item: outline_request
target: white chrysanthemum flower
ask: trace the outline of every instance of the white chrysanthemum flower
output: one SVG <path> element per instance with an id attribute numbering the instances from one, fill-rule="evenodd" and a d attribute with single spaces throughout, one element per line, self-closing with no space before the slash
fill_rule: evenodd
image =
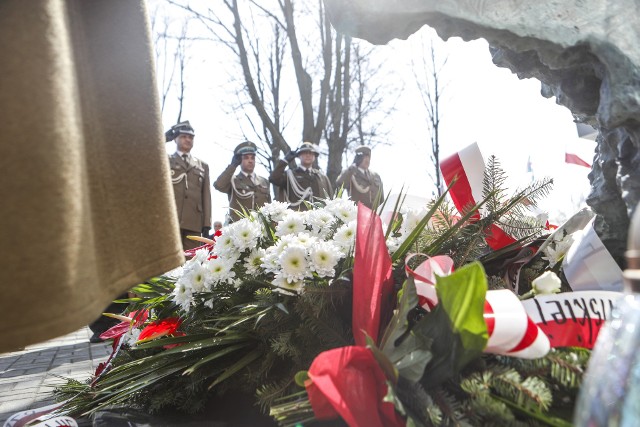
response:
<path id="1" fill-rule="evenodd" d="M 335 267 L 337 263 L 344 255 L 340 250 L 338 246 L 331 242 L 318 242 L 309 249 L 309 256 L 311 263 L 311 270 L 316 272 L 320 277 L 332 277 L 335 273 Z"/>
<path id="2" fill-rule="evenodd" d="M 302 280 L 289 281 L 285 275 L 280 274 L 275 277 L 272 283 L 275 287 L 272 291 L 286 295 L 294 295 L 303 293 L 304 289 L 304 281 Z"/>
<path id="3" fill-rule="evenodd" d="M 322 238 L 327 238 L 332 231 L 331 227 L 335 220 L 335 217 L 329 212 L 325 209 L 314 209 L 307 212 L 306 222 L 317 235 Z"/>
<path id="4" fill-rule="evenodd" d="M 333 237 L 334 243 L 339 247 L 342 252 L 348 253 L 353 247 L 355 242 L 356 230 L 356 221 L 351 221 L 338 229 Z"/>
<path id="5" fill-rule="evenodd" d="M 350 200 L 342 199 L 335 199 L 331 200 L 327 200 L 326 203 L 325 209 L 346 224 L 357 219 L 357 208 L 354 202 Z"/>
<path id="6" fill-rule="evenodd" d="M 233 279 L 235 278 L 235 273 L 232 269 L 235 261 L 226 260 L 220 257 L 209 260 L 206 265 L 208 273 L 207 275 L 206 282 L 208 288 L 224 282 L 229 283 L 233 283 Z"/>
<path id="7" fill-rule="evenodd" d="M 172 293 L 172 297 L 173 301 L 177 304 L 186 312 L 188 312 L 192 301 L 192 290 L 185 283 L 181 283 L 177 282 L 174 289 Z"/>
<path id="8" fill-rule="evenodd" d="M 135 347 L 135 345 L 141 332 L 141 329 L 135 327 L 130 329 L 124 334 L 123 333 L 122 339 L 124 344 L 129 346 L 130 347 Z"/>
<path id="9" fill-rule="evenodd" d="M 291 234 L 296 234 L 305 230 L 303 215 L 297 212 L 289 212 L 284 218 L 283 220 L 279 221 L 276 227 L 276 236 L 283 236 Z"/>
<path id="10" fill-rule="evenodd" d="M 263 205 L 259 210 L 259 212 L 272 221 L 277 222 L 283 219 L 288 212 L 289 203 L 276 201 Z"/>
<path id="11" fill-rule="evenodd" d="M 270 273 L 275 273 L 279 272 L 280 268 L 279 258 L 282 253 L 278 244 L 266 249 L 260 266 L 265 269 L 265 272 Z"/>
<path id="12" fill-rule="evenodd" d="M 310 275 L 308 268 L 308 262 L 306 258 L 306 250 L 303 246 L 297 245 L 288 245 L 279 258 L 279 262 L 282 268 L 281 273 L 289 282 L 299 281 Z"/>
<path id="13" fill-rule="evenodd" d="M 542 259 L 549 261 L 549 267 L 551 268 L 564 257 L 573 243 L 573 239 L 572 235 L 568 235 L 564 237 L 560 237 L 561 235 L 559 232 L 560 236 L 554 236 L 554 240 L 548 245 L 544 248 Z"/>
<path id="14" fill-rule="evenodd" d="M 209 250 L 204 248 L 196 251 L 195 256 L 191 260 L 201 264 L 207 260 L 209 256 Z"/>
<path id="15" fill-rule="evenodd" d="M 401 241 L 397 238 L 395 238 L 390 236 L 386 241 L 386 243 L 389 253 L 392 254 L 399 248 Z"/>
<path id="16" fill-rule="evenodd" d="M 261 248 L 257 248 L 250 253 L 247 257 L 245 261 L 244 265 L 246 272 L 246 274 L 251 275 L 256 275 L 260 273 L 260 269 L 263 262 L 263 258 L 267 255 L 265 250 Z"/>
<path id="17" fill-rule="evenodd" d="M 199 263 L 194 263 L 177 282 L 181 284 L 183 283 L 190 288 L 192 292 L 203 292 L 205 289 L 205 285 L 206 269 Z"/>
<path id="18" fill-rule="evenodd" d="M 258 243 L 258 239 L 262 236 L 262 229 L 259 223 L 245 218 L 243 218 L 234 224 L 231 237 L 234 245 L 237 249 L 237 250 L 241 252 L 247 249 L 256 247 Z"/>
<path id="19" fill-rule="evenodd" d="M 313 236 L 307 232 L 301 232 L 294 236 L 294 240 L 291 244 L 295 244 L 303 246 L 306 250 L 312 246 L 318 241 L 317 237 Z"/>
<path id="20" fill-rule="evenodd" d="M 171 278 L 178 279 L 184 274 L 184 270 L 183 266 L 180 266 L 175 268 L 164 274 L 164 276 L 170 277 Z"/>
<path id="21" fill-rule="evenodd" d="M 403 220 L 400 232 L 405 239 L 417 226 L 428 213 L 427 207 L 419 209 L 414 209 L 410 208 L 403 211 Z"/>
<path id="22" fill-rule="evenodd" d="M 239 257 L 239 250 L 235 247 L 233 239 L 233 227 L 229 226 L 229 227 L 223 229 L 223 234 L 217 238 L 216 243 L 213 250 L 213 254 L 225 258 Z"/>

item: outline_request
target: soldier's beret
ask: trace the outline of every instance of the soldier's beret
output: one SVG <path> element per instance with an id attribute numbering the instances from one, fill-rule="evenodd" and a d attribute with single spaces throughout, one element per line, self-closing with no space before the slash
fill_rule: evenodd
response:
<path id="1" fill-rule="evenodd" d="M 247 154 L 251 153 L 255 154 L 257 152 L 257 148 L 256 144 L 250 141 L 245 141 L 237 146 L 234 150 L 234 154 Z"/>
<path id="2" fill-rule="evenodd" d="M 297 151 L 297 155 L 303 152 L 311 152 L 317 155 L 319 154 L 314 144 L 310 142 L 303 142 L 300 146 Z"/>
<path id="3" fill-rule="evenodd" d="M 175 139 L 181 134 L 186 134 L 196 136 L 193 128 L 188 121 L 183 121 L 171 127 L 165 134 L 165 138 L 167 142 Z"/>
<path id="4" fill-rule="evenodd" d="M 358 154 L 366 155 L 370 156 L 371 154 L 371 148 L 368 146 L 361 145 L 363 146 L 359 146 L 355 149 L 355 153 Z"/>

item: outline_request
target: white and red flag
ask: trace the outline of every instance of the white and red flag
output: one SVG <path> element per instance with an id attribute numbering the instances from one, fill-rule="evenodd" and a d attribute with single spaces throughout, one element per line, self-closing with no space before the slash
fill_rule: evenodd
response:
<path id="1" fill-rule="evenodd" d="M 591 164 L 590 164 L 581 158 L 576 154 L 571 154 L 573 153 L 566 152 L 565 155 L 565 163 L 574 164 L 591 168 Z"/>
<path id="2" fill-rule="evenodd" d="M 448 187 L 456 179 L 456 183 L 452 186 L 449 193 L 458 211 L 462 213 L 479 202 L 483 200 L 483 185 L 485 164 L 477 143 L 473 143 L 462 150 L 442 160 L 440 166 L 443 177 Z M 493 223 L 485 232 L 485 240 L 492 249 L 497 250 L 516 242 L 517 240 Z M 475 211 L 470 221 L 477 221 L 481 218 L 480 212 Z"/>

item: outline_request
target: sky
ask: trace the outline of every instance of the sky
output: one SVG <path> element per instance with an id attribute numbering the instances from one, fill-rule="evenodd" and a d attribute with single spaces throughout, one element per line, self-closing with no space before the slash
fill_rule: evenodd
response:
<path id="1" fill-rule="evenodd" d="M 477 141 L 485 159 L 494 154 L 509 176 L 508 183 L 512 189 L 528 184 L 532 178 L 527 171 L 527 163 L 530 159 L 535 178 L 552 177 L 555 183 L 553 191 L 540 205 L 558 223 L 582 206 L 589 188 L 588 168 L 564 163 L 566 149 L 577 153 L 591 164 L 595 142 L 578 138 L 575 124 L 569 110 L 540 95 L 540 82 L 534 79 L 521 80 L 507 69 L 499 68 L 492 63 L 487 41 L 481 40 L 465 42 L 458 38 L 442 41 L 427 26 L 407 40 L 395 40 L 384 46 L 376 47 L 374 53 L 377 59 L 394 70 L 388 77 L 404 82 L 404 90 L 400 93 L 388 93 L 389 99 L 398 99 L 395 112 L 383 123 L 389 131 L 387 145 L 375 146 L 370 167 L 381 175 L 386 191 L 399 192 L 402 186 L 416 200 L 432 199 L 434 186 L 428 174 L 434 167 L 429 159 L 430 144 L 425 110 L 414 82 L 411 70 L 411 57 L 416 58 L 423 45 L 421 38 L 427 40 L 434 37 L 438 58 L 448 58 L 441 75 L 446 83 L 443 96 L 440 133 L 441 159 Z M 237 101 L 230 89 L 230 80 L 239 78 L 238 69 L 226 47 L 210 43 L 191 47 L 183 119 L 189 119 L 196 132 L 195 146 L 192 153 L 209 164 L 212 182 L 230 162 L 233 148 L 246 139 L 237 118 L 243 116 L 243 111 L 230 112 Z M 223 220 L 228 204 L 226 195 L 212 189 L 213 220 Z M 175 123 L 177 103 L 171 96 L 163 113 L 163 121 L 167 129 Z M 267 177 L 267 171 L 258 165 L 255 172 Z M 345 168 L 353 159 L 348 154 L 344 160 Z M 167 143 L 167 151 L 174 152 L 175 144 Z M 324 168 L 327 161 L 320 158 L 320 166 Z M 300 141 L 290 141 L 290 145 L 298 145 Z"/>

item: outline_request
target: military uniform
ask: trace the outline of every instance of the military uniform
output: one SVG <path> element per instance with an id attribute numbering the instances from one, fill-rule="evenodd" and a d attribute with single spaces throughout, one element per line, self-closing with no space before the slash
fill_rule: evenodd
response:
<path id="1" fill-rule="evenodd" d="M 344 186 L 348 193 L 350 199 L 356 203 L 361 202 L 367 207 L 372 208 L 377 199 L 379 204 L 384 197 L 383 183 L 379 175 L 371 170 L 358 167 L 356 164 L 353 164 L 341 173 L 336 180 L 336 187 Z M 371 152 L 369 147 L 358 147 L 355 152 L 361 154 L 369 157 Z"/>
<path id="2" fill-rule="evenodd" d="M 169 156 L 170 169 L 182 241 L 184 250 L 192 249 L 202 244 L 185 237 L 189 235 L 207 235 L 211 227 L 211 199 L 209 169 L 208 164 L 187 153 L 176 152 Z M 189 122 L 185 121 L 175 125 L 165 133 L 166 141 L 177 140 L 181 134 L 196 136 Z"/>
<path id="3" fill-rule="evenodd" d="M 200 243 L 186 239 L 186 235 L 200 235 L 204 228 L 211 228 L 211 201 L 209 168 L 206 163 L 190 155 L 185 159 L 177 152 L 169 157 L 171 175 L 184 249 L 198 247 Z"/>
<path id="4" fill-rule="evenodd" d="M 271 202 L 271 198 L 269 188 L 269 183 L 267 179 L 253 174 L 254 182 L 244 173 L 240 172 L 234 176 L 233 174 L 237 166 L 231 163 L 222 173 L 213 184 L 216 189 L 228 195 L 230 209 L 229 214 L 232 221 L 235 221 L 241 218 L 240 212 L 244 210 L 255 210 L 266 204 Z"/>
<path id="5" fill-rule="evenodd" d="M 295 210 L 304 211 L 308 209 L 304 201 L 311 202 L 324 198 L 330 197 L 333 192 L 329 179 L 322 171 L 313 168 L 307 169 L 299 166 L 293 169 L 285 170 L 288 164 L 287 160 L 280 160 L 269 177 L 269 181 L 281 188 L 280 193 L 284 194 L 283 201 L 290 202 L 290 207 Z M 301 147 L 297 150 L 297 154 L 306 151 L 310 151 L 317 155 L 318 154 L 314 147 L 309 143 L 303 143 Z"/>

